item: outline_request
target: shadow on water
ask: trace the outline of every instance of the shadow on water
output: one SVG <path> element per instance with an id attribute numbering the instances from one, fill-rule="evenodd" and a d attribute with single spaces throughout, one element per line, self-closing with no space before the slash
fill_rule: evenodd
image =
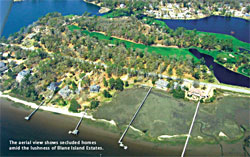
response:
<path id="1" fill-rule="evenodd" d="M 235 85 L 239 86 L 246 87 L 250 88 L 250 78 L 240 74 L 227 69 L 221 65 L 214 62 L 214 58 L 210 56 L 199 52 L 197 49 L 192 48 L 188 50 L 199 59 L 203 58 L 205 59 L 205 63 L 209 68 L 212 64 L 215 77 L 219 80 L 219 82 L 231 85 Z"/>

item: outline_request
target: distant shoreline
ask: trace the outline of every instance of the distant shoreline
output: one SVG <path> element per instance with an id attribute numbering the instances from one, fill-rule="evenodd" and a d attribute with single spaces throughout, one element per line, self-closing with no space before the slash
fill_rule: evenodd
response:
<path id="1" fill-rule="evenodd" d="M 217 16 L 228 17 L 225 15 L 221 15 L 211 14 L 209 15 L 196 17 L 184 18 L 170 18 L 158 17 L 154 17 L 155 19 L 170 20 L 197 20 L 206 18 L 212 16 Z M 103 7 L 102 8 L 100 3 L 95 3 L 95 1 L 91 2 L 89 2 L 85 0 L 83 0 L 84 2 L 95 5 L 100 7 L 99 13 L 108 13 L 111 9 L 109 8 Z M 231 16 L 227 18 L 238 18 L 243 19 L 249 21 L 250 21 L 250 18 L 245 17 Z M 153 17 L 149 15 L 148 15 L 145 13 L 142 14 L 150 17 Z"/>
<path id="2" fill-rule="evenodd" d="M 13 2 L 21 2 L 25 0 L 23 0 L 13 0 Z"/>
<path id="3" fill-rule="evenodd" d="M 84 2 L 95 5 L 101 8 L 99 10 L 98 12 L 102 14 L 107 13 L 112 9 L 110 9 L 105 7 L 101 7 L 100 3 L 96 4 L 95 2 L 89 2 L 85 0 L 83 0 Z"/>

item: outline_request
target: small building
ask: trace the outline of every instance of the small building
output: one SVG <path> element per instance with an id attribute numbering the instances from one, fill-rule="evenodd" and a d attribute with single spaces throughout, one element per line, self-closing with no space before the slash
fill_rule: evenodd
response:
<path id="1" fill-rule="evenodd" d="M 126 7 L 125 4 L 120 4 L 120 8 L 125 8 Z"/>
<path id="2" fill-rule="evenodd" d="M 48 90 L 55 91 L 59 88 L 57 87 L 63 82 L 54 82 L 50 83 L 50 84 L 47 88 Z"/>
<path id="3" fill-rule="evenodd" d="M 177 89 L 179 85 L 178 84 L 177 82 L 174 82 L 173 87 L 173 89 Z"/>
<path id="4" fill-rule="evenodd" d="M 98 85 L 94 85 L 90 86 L 90 92 L 94 93 L 98 93 L 100 90 L 100 86 Z"/>
<path id="5" fill-rule="evenodd" d="M 1 74 L 6 70 L 8 69 L 5 63 L 4 62 L 0 62 L 0 74 Z"/>
<path id="6" fill-rule="evenodd" d="M 16 78 L 16 81 L 20 83 L 25 77 L 26 75 L 30 74 L 30 70 L 21 70 L 23 71 L 19 72 Z"/>
<path id="7" fill-rule="evenodd" d="M 72 90 L 68 88 L 70 87 L 68 85 L 66 86 L 59 91 L 58 94 L 62 96 L 64 99 L 68 97 L 72 92 Z"/>
<path id="8" fill-rule="evenodd" d="M 161 88 L 167 88 L 167 85 L 170 83 L 168 82 L 160 79 L 155 82 L 156 83 L 156 87 Z"/>

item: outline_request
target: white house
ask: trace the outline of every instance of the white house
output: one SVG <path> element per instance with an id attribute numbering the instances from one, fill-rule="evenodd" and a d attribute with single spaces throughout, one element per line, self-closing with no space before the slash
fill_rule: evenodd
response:
<path id="1" fill-rule="evenodd" d="M 20 72 L 19 72 L 16 78 L 16 81 L 20 83 L 25 77 L 27 74 L 30 74 L 30 70 L 24 70 Z"/>

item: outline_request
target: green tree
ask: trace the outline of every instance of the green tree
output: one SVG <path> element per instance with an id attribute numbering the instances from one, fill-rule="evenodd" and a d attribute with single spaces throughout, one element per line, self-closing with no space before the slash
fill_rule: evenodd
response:
<path id="1" fill-rule="evenodd" d="M 76 100 L 77 99 L 72 99 L 70 102 L 70 104 L 69 111 L 74 112 L 78 112 L 78 109 L 81 107 Z"/>
<path id="2" fill-rule="evenodd" d="M 108 87 L 108 83 L 105 77 L 104 76 L 103 83 L 105 87 Z"/>
<path id="3" fill-rule="evenodd" d="M 125 82 L 125 87 L 128 87 L 129 85 L 128 81 Z"/>
<path id="4" fill-rule="evenodd" d="M 194 73 L 194 77 L 199 80 L 200 78 L 200 72 L 198 71 Z"/>
<path id="5" fill-rule="evenodd" d="M 116 81 L 115 85 L 115 89 L 118 90 L 122 91 L 124 89 L 124 85 L 123 81 L 119 78 L 117 78 Z"/>
<path id="6" fill-rule="evenodd" d="M 114 78 L 111 78 L 109 81 L 109 85 L 110 89 L 113 89 L 115 87 L 116 81 Z"/>
<path id="7" fill-rule="evenodd" d="M 98 107 L 98 106 L 100 102 L 95 100 L 93 101 L 91 101 L 91 107 L 89 108 L 93 109 L 97 107 Z"/>
<path id="8" fill-rule="evenodd" d="M 104 97 L 107 98 L 111 98 L 113 96 L 106 90 L 104 90 L 103 93 Z"/>
<path id="9" fill-rule="evenodd" d="M 185 94 L 184 90 L 183 92 L 179 86 L 177 89 L 172 91 L 173 92 L 173 96 L 176 98 L 183 98 L 181 99 L 185 98 Z"/>

